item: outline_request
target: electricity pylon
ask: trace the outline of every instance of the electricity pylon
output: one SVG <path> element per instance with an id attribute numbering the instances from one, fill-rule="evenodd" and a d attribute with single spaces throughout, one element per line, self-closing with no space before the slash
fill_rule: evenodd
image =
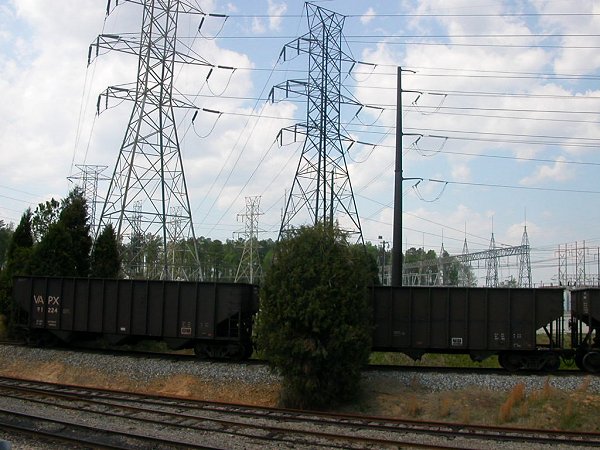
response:
<path id="1" fill-rule="evenodd" d="M 296 135 L 301 134 L 306 136 L 301 155 L 281 223 L 280 237 L 293 228 L 293 222 L 306 221 L 306 213 L 310 224 L 333 224 L 337 222 L 341 229 L 347 231 L 355 242 L 363 242 L 361 227 L 346 161 L 346 148 L 342 141 L 352 141 L 350 137 L 342 136 L 340 122 L 342 104 L 361 105 L 355 99 L 342 94 L 342 63 L 353 61 L 342 50 L 344 16 L 307 2 L 308 33 L 285 46 L 280 57 L 285 61 L 290 54 L 308 54 L 308 78 L 304 80 L 289 80 L 274 87 L 270 96 L 275 102 L 275 90 L 282 90 L 286 98 L 291 94 L 305 95 L 307 99 L 307 122 L 284 129 Z"/>
<path id="2" fill-rule="evenodd" d="M 525 225 L 521 245 L 525 249 L 519 256 L 519 272 L 518 287 L 532 287 L 531 271 L 530 252 L 530 247 L 527 230 L 527 228 Z"/>
<path id="3" fill-rule="evenodd" d="M 179 12 L 206 16 L 199 8 L 184 0 L 129 0 L 143 6 L 143 14 L 140 39 L 110 35 L 100 35 L 90 47 L 89 60 L 101 50 L 114 50 L 139 56 L 136 88 L 109 87 L 99 98 L 98 108 L 102 97 L 129 100 L 134 102 L 133 107 L 101 215 L 98 230 L 112 222 L 125 251 L 122 256 L 124 273 L 131 278 L 196 279 L 200 275 L 198 254 L 174 114 L 174 107 L 195 107 L 173 97 L 173 80 L 176 63 L 210 66 L 208 62 L 191 52 L 184 54 L 176 50 Z"/>
<path id="4" fill-rule="evenodd" d="M 486 278 L 486 287 L 499 287 L 498 268 L 498 257 L 495 251 L 496 247 L 494 233 L 492 232 L 486 264 L 487 273 Z"/>
<path id="5" fill-rule="evenodd" d="M 260 196 L 254 197 L 246 197 L 246 213 L 237 216 L 243 219 L 245 224 L 244 241 L 244 246 L 242 254 L 235 278 L 235 283 L 245 279 L 248 283 L 253 283 L 260 279 L 261 273 L 261 266 L 258 249 L 258 235 L 259 231 L 258 222 L 258 217 L 261 215 L 260 210 Z"/>
<path id="6" fill-rule="evenodd" d="M 79 170 L 79 172 L 68 177 L 69 180 L 80 186 L 82 190 L 87 203 L 90 225 L 90 229 L 95 230 L 97 225 L 96 208 L 98 203 L 98 185 L 99 181 L 107 181 L 110 179 L 102 175 L 102 172 L 108 167 L 103 165 L 92 165 L 85 164 L 76 166 Z"/>

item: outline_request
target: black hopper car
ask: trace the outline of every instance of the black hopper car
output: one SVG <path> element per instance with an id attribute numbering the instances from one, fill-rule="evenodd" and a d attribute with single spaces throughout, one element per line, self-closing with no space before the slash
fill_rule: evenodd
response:
<path id="1" fill-rule="evenodd" d="M 600 372 L 600 289 L 589 288 L 570 291 L 557 288 L 536 288 L 384 287 L 371 289 L 373 312 L 373 351 L 403 352 L 416 360 L 426 353 L 467 354 L 476 362 L 497 354 L 501 366 L 510 371 L 522 369 L 551 371 L 559 368 L 561 360 L 573 361 L 582 370 L 594 373 Z M 207 357 L 247 358 L 252 352 L 252 320 L 259 307 L 257 286 L 246 284 L 143 280 L 123 280 L 29 277 L 18 277 L 14 279 L 13 298 L 24 313 L 31 341 L 41 344 L 59 341 L 66 343 L 101 337 L 114 344 L 153 339 L 164 341 L 173 349 L 193 348 L 198 356 Z M 565 307 L 569 296 L 571 306 Z"/>
<path id="2" fill-rule="evenodd" d="M 15 277 L 13 288 L 13 298 L 25 313 L 29 339 L 33 344 L 46 345 L 57 342 L 68 343 L 103 338 L 111 344 L 135 343 L 141 340 L 164 340 L 171 349 L 193 348 L 197 356 L 223 358 L 248 358 L 253 350 L 251 339 L 252 319 L 258 308 L 258 287 L 250 284 L 216 283 L 203 283 L 179 281 L 98 279 L 82 278 Z"/>

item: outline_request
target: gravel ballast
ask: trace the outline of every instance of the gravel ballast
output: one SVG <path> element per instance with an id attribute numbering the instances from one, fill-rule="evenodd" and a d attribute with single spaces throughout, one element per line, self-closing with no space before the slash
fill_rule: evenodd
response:
<path id="1" fill-rule="evenodd" d="M 79 378 L 71 370 L 82 373 L 93 372 L 101 379 L 125 378 L 133 385 L 149 384 L 176 376 L 188 376 L 204 382 L 219 384 L 279 385 L 280 378 L 271 372 L 266 365 L 237 363 L 184 360 L 168 360 L 157 358 L 99 354 L 94 352 L 57 350 L 1 345 L 0 350 L 0 374 L 14 373 L 27 378 L 38 379 L 46 373 L 49 381 L 59 382 L 62 377 L 67 384 L 70 377 Z M 363 378 L 366 384 L 374 382 L 391 384 L 412 388 L 416 385 L 431 391 L 440 391 L 466 389 L 473 386 L 491 390 L 508 391 L 517 383 L 523 383 L 528 390 L 542 389 L 548 382 L 553 387 L 566 390 L 578 389 L 582 382 L 582 377 L 576 372 L 572 375 L 553 376 L 548 374 L 532 375 L 504 374 L 416 372 L 412 370 L 407 372 L 397 371 L 369 371 L 364 373 Z M 590 376 L 587 392 L 600 393 L 600 376 Z"/>
<path id="2" fill-rule="evenodd" d="M 564 375 L 529 375 L 473 373 L 459 372 L 453 373 L 411 370 L 372 370 L 363 372 L 362 395 L 356 402 L 335 409 L 342 412 L 389 417 L 510 426 L 517 425 L 532 428 L 560 428 L 572 418 L 593 417 L 600 399 L 600 376 Z M 12 376 L 34 380 L 163 395 L 172 395 L 201 400 L 230 402 L 261 406 L 277 406 L 281 380 L 264 364 L 199 361 L 187 358 L 181 359 L 99 353 L 84 350 L 44 349 L 7 345 L 0 345 L 0 376 Z M 514 407 L 507 420 L 498 420 L 498 411 L 517 385 L 524 385 L 524 399 L 516 399 Z M 573 426 L 579 429 L 599 431 L 595 420 Z M 0 433 L 0 439 L 9 437 Z M 16 448 L 30 448 L 25 445 Z"/>

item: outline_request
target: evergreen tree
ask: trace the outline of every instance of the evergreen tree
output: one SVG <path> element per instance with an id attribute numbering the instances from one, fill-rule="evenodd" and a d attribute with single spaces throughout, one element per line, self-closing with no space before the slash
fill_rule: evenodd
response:
<path id="1" fill-rule="evenodd" d="M 120 274 L 121 259 L 120 258 L 117 237 L 112 224 L 108 224 L 103 230 L 96 240 L 91 257 L 91 276 L 102 278 L 118 278 Z"/>
<path id="2" fill-rule="evenodd" d="M 90 254 L 92 242 L 89 232 L 88 216 L 86 202 L 82 191 L 78 188 L 74 188 L 69 194 L 67 198 L 62 201 L 57 220 L 55 220 L 56 200 L 39 205 L 33 218 L 37 220 L 36 230 L 44 232 L 38 236 L 39 241 L 35 246 L 32 257 L 31 270 L 33 274 L 43 276 L 64 276 L 85 277 L 89 276 L 90 260 Z"/>
<path id="3" fill-rule="evenodd" d="M 367 262 L 367 253 L 350 247 L 343 233 L 335 227 L 319 225 L 313 227 L 302 227 L 290 237 L 279 242 L 275 249 L 271 265 L 267 269 L 261 291 L 261 309 L 257 319 L 256 331 L 258 348 L 276 371 L 283 376 L 283 391 L 281 401 L 286 406 L 305 408 L 320 408 L 351 399 L 358 391 L 361 369 L 368 359 L 371 344 L 370 305 L 368 298 L 368 287 L 373 279 L 372 264 Z"/>
<path id="4" fill-rule="evenodd" d="M 30 270 L 31 255 L 34 242 L 32 228 L 32 214 L 29 208 L 22 216 L 20 221 L 14 232 L 10 243 L 8 247 L 6 258 L 6 273 L 9 278 L 18 275 L 28 275 Z"/>
<path id="5" fill-rule="evenodd" d="M 32 258 L 31 271 L 33 275 L 44 276 L 79 276 L 76 262 L 73 251 L 74 247 L 71 237 L 71 235 L 63 223 L 60 221 L 51 225 L 39 243 L 35 246 Z"/>
<path id="6" fill-rule="evenodd" d="M 59 217 L 59 221 L 67 231 L 70 237 L 71 247 L 69 251 L 74 264 L 74 270 L 72 276 L 85 277 L 89 276 L 90 264 L 90 254 L 92 246 L 92 240 L 90 234 L 90 227 L 88 221 L 88 216 L 86 200 L 81 189 L 75 188 L 70 192 L 68 197 L 63 201 L 62 208 Z"/>
<path id="7" fill-rule="evenodd" d="M 12 226 L 7 226 L 4 221 L 0 220 L 0 270 L 5 268 L 8 249 L 13 233 Z"/>
<path id="8" fill-rule="evenodd" d="M 43 203 L 39 203 L 32 216 L 31 221 L 31 228 L 35 242 L 39 242 L 47 232 L 50 226 L 58 221 L 61 208 L 59 202 L 53 198 L 51 200 Z"/>
<path id="9" fill-rule="evenodd" d="M 26 275 L 30 274 L 31 257 L 33 244 L 33 237 L 31 225 L 32 212 L 28 209 L 23 215 L 11 238 L 6 254 L 6 264 L 0 275 L 0 314 L 4 314 L 7 318 L 11 316 L 11 301 L 12 277 L 18 275 Z"/>

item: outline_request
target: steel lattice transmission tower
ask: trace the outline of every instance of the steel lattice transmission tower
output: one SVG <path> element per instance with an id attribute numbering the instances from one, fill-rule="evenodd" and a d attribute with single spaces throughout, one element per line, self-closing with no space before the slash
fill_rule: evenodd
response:
<path id="1" fill-rule="evenodd" d="M 90 229 L 95 230 L 97 225 L 96 211 L 98 202 L 98 185 L 99 181 L 107 181 L 110 179 L 102 175 L 102 172 L 108 167 L 103 165 L 75 165 L 79 170 L 79 172 L 67 178 L 82 188 L 81 189 L 87 202 L 90 225 Z"/>
<path id="2" fill-rule="evenodd" d="M 239 218 L 243 219 L 245 224 L 244 241 L 244 245 L 242 254 L 235 278 L 235 283 L 241 280 L 245 280 L 250 283 L 257 281 L 261 275 L 261 264 L 258 249 L 258 234 L 259 232 L 258 219 L 261 214 L 260 211 L 260 195 L 253 197 L 246 197 L 246 213 L 238 215 Z"/>
<path id="3" fill-rule="evenodd" d="M 175 66 L 179 63 L 211 66 L 208 62 L 191 52 L 184 54 L 177 51 L 177 25 L 180 12 L 206 16 L 199 8 L 183 0 L 128 0 L 143 7 L 143 17 L 139 42 L 132 38 L 113 35 L 100 35 L 90 47 L 89 59 L 101 49 L 115 50 L 139 56 L 136 88 L 109 87 L 99 98 L 99 110 L 102 97 L 130 100 L 134 103 L 100 219 L 99 230 L 108 223 L 112 223 L 126 251 L 122 255 L 124 272 L 131 277 L 171 279 L 199 279 L 199 261 L 173 107 L 195 107 L 173 97 L 173 85 Z"/>
<path id="4" fill-rule="evenodd" d="M 499 287 L 498 266 L 498 257 L 496 251 L 496 246 L 495 242 L 494 233 L 492 232 L 486 264 L 487 273 L 486 278 L 486 287 Z"/>
<path id="5" fill-rule="evenodd" d="M 470 286 L 470 281 L 471 265 L 470 261 L 465 261 L 459 265 L 459 274 L 458 285 L 463 287 Z M 469 253 L 467 240 L 465 235 L 462 252 L 462 256 L 466 259 L 466 257 Z"/>
<path id="6" fill-rule="evenodd" d="M 344 16 L 320 7 L 307 3 L 308 33 L 285 46 L 280 56 L 284 61 L 291 55 L 308 54 L 308 78 L 304 80 L 289 80 L 274 87 L 270 97 L 275 100 L 275 90 L 283 91 L 286 98 L 291 94 L 305 95 L 307 99 L 307 111 L 306 122 L 282 130 L 306 136 L 300 159 L 286 205 L 280 230 L 280 237 L 293 228 L 293 222 L 333 224 L 337 222 L 356 241 L 362 242 L 362 233 L 346 161 L 346 149 L 343 141 L 352 142 L 351 138 L 342 135 L 340 123 L 342 103 L 360 106 L 359 102 L 347 95 L 342 95 L 342 64 L 355 62 L 342 51 Z"/>
<path id="7" fill-rule="evenodd" d="M 518 287 L 532 287 L 531 271 L 530 252 L 530 247 L 527 230 L 527 228 L 525 225 L 524 232 L 522 238 L 521 246 L 524 250 L 519 256 L 519 272 Z"/>

